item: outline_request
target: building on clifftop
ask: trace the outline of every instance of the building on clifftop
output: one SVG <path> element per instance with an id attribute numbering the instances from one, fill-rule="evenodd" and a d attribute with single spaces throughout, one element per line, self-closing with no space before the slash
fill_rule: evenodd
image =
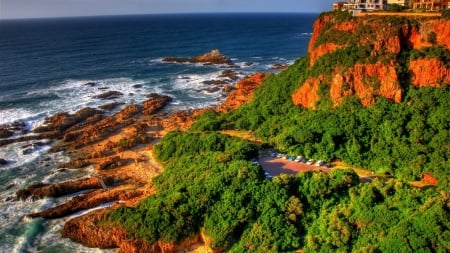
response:
<path id="1" fill-rule="evenodd" d="M 450 0 L 413 0 L 412 3 L 412 8 L 415 9 L 434 10 L 450 9 Z"/>
<path id="2" fill-rule="evenodd" d="M 387 5 L 392 5 L 394 4 L 407 7 L 408 5 L 408 0 L 387 0 Z"/>
<path id="3" fill-rule="evenodd" d="M 333 5 L 333 11 L 344 10 L 345 3 L 346 4 L 348 3 L 346 2 L 334 2 Z"/>
<path id="4" fill-rule="evenodd" d="M 344 9 L 360 11 L 366 11 L 383 10 L 387 9 L 387 0 L 350 0 L 345 4 L 344 5 Z"/>

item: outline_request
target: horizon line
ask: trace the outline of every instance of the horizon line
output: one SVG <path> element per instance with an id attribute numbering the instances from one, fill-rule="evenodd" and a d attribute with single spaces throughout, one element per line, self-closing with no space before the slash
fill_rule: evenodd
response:
<path id="1" fill-rule="evenodd" d="M 109 17 L 113 17 L 136 16 L 151 16 L 174 15 L 205 15 L 228 14 L 319 14 L 323 12 L 301 12 L 291 11 L 293 12 L 283 11 L 264 12 L 256 11 L 244 11 L 242 12 L 177 12 L 169 13 L 171 12 L 165 13 L 139 13 L 117 14 L 110 14 L 88 15 L 80 15 L 58 16 L 36 17 L 30 17 L 8 18 L 1 18 L 0 16 L 0 21 L 17 20 L 29 20 L 44 19 L 48 19 L 83 18 Z"/>

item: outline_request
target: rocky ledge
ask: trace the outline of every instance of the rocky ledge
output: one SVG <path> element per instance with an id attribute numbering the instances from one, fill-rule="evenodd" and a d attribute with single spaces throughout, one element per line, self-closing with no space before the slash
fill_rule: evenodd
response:
<path id="1" fill-rule="evenodd" d="M 92 211 L 70 220 L 66 223 L 62 232 L 63 236 L 90 247 L 109 248 L 120 248 L 120 252 L 177 252 L 197 244 L 202 244 L 206 241 L 201 234 L 176 245 L 160 242 L 150 245 L 145 242 L 132 240 L 122 228 L 101 222 L 106 211 L 122 205 L 133 206 L 144 198 L 154 193 L 152 178 L 160 174 L 163 169 L 152 157 L 153 143 L 170 131 L 177 130 L 183 131 L 189 128 L 195 117 L 207 110 L 227 111 L 249 101 L 253 90 L 260 85 L 266 74 L 257 73 L 238 82 L 223 105 L 215 108 L 169 112 L 161 110 L 171 101 L 171 97 L 155 94 L 146 95 L 148 99 L 141 104 L 128 105 L 118 112 L 110 115 L 101 110 L 93 108 L 86 108 L 72 114 L 64 112 L 47 118 L 43 125 L 33 130 L 33 135 L 23 136 L 0 140 L 2 145 L 27 140 L 50 139 L 56 141 L 50 152 L 64 151 L 73 160 L 59 165 L 55 173 L 61 173 L 68 170 L 79 170 L 90 166 L 95 172 L 90 176 L 63 182 L 48 184 L 39 183 L 17 192 L 15 197 L 9 201 L 34 200 L 46 197 L 64 197 L 74 195 L 63 203 L 38 212 L 26 215 L 31 218 L 40 217 L 48 219 L 59 218 L 102 206 L 100 210 Z M 237 73 L 226 69 L 222 74 L 232 80 L 237 80 Z M 8 162 L 0 158 L 2 164 Z"/>
<path id="2" fill-rule="evenodd" d="M 192 58 L 180 57 L 169 57 L 163 58 L 164 63 L 165 62 L 186 63 L 194 63 L 215 64 L 225 64 L 232 65 L 233 63 L 230 58 L 224 55 L 217 49 L 215 49 L 211 50 L 211 51 L 201 55 Z"/>

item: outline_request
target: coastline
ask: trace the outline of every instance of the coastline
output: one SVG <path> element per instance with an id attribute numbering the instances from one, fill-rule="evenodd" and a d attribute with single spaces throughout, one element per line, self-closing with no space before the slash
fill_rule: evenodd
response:
<path id="1" fill-rule="evenodd" d="M 152 148 L 167 132 L 187 130 L 194 121 L 194 118 L 206 110 L 227 111 L 249 101 L 253 90 L 260 85 L 266 74 L 257 73 L 238 81 L 224 102 L 213 108 L 209 107 L 200 109 L 179 111 L 169 113 L 163 110 L 171 98 L 156 94 L 149 95 L 149 99 L 140 105 L 133 104 L 110 116 L 104 116 L 102 112 L 89 108 L 83 109 L 73 114 L 59 113 L 48 118 L 43 126 L 33 129 L 36 134 L 26 138 L 61 140 L 53 144 L 49 152 L 63 152 L 71 158 L 69 162 L 60 164 L 58 172 L 92 167 L 94 172 L 87 177 L 49 184 L 38 183 L 16 192 L 16 200 L 35 200 L 48 197 L 74 196 L 62 204 L 29 214 L 25 217 L 52 219 L 71 217 L 65 224 L 61 232 L 63 236 L 89 247 L 108 248 L 118 248 L 124 252 L 141 247 L 144 242 L 124 243 L 127 234 L 119 228 L 103 231 L 98 223 L 106 210 L 114 209 L 122 205 L 132 207 L 144 198 L 153 194 L 155 190 L 152 186 L 151 179 L 162 172 L 163 168 L 153 157 Z M 205 240 L 198 237 L 181 244 L 177 249 L 201 249 L 193 252 L 209 252 L 202 245 Z M 85 229 L 93 224 L 100 229 L 93 234 Z M 156 247 L 165 248 L 169 246 L 146 245 L 156 251 Z M 19 141 L 23 138 L 19 137 L 6 142 Z M 108 239 L 108 234 L 114 236 Z"/>

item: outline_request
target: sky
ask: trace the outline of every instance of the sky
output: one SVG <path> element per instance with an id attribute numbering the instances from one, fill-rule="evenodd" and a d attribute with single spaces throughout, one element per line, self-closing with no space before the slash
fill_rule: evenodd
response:
<path id="1" fill-rule="evenodd" d="M 49 17 L 84 16 L 111 15 L 142 14 L 185 13 L 207 13 L 230 12 L 311 12 L 315 13 L 332 10 L 332 3 L 336 0 L 0 0 L 0 19 L 32 18 Z"/>

